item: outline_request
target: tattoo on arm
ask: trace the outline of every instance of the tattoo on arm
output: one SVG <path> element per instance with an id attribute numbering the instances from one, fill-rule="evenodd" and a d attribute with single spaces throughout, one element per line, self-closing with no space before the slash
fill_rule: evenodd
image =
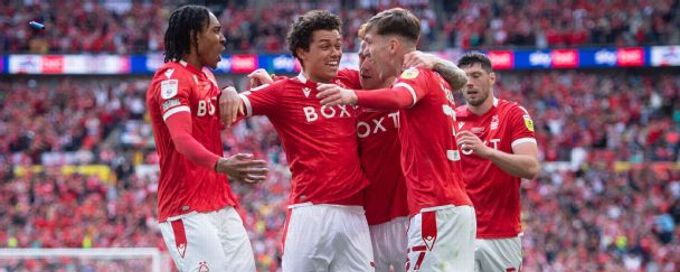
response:
<path id="1" fill-rule="evenodd" d="M 459 90 L 468 82 L 468 78 L 464 71 L 451 62 L 445 60 L 441 60 L 434 65 L 433 70 L 439 73 L 451 86 L 455 90 Z"/>

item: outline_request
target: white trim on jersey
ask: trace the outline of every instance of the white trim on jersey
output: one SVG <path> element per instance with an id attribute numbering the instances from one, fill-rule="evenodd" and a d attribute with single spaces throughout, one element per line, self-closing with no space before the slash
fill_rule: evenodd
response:
<path id="1" fill-rule="evenodd" d="M 396 84 L 395 83 L 394 88 L 398 87 L 402 87 L 408 90 L 412 96 L 413 100 L 413 102 L 411 105 L 411 107 L 415 105 L 417 101 L 417 96 L 415 91 L 413 87 L 408 84 L 403 82 L 400 82 Z"/>
<path id="2" fill-rule="evenodd" d="M 252 116 L 253 112 L 251 103 L 247 96 L 248 95 L 240 94 L 239 95 L 239 96 L 242 100 L 244 104 L 246 112 L 246 117 L 248 117 Z"/>
<path id="3" fill-rule="evenodd" d="M 167 111 L 163 114 L 163 120 L 166 121 L 172 115 L 179 112 L 187 112 L 191 113 L 191 111 L 189 107 L 185 105 L 181 105 L 183 106 L 178 106 L 171 109 Z"/>
<path id="4" fill-rule="evenodd" d="M 493 106 L 496 107 L 498 106 L 499 100 L 500 99 L 497 99 L 494 95 L 493 97 Z"/>
<path id="5" fill-rule="evenodd" d="M 525 143 L 532 143 L 537 144 L 537 142 L 535 138 L 527 137 L 526 138 L 522 138 L 514 140 L 511 144 L 512 149 L 513 148 L 517 145 Z"/>

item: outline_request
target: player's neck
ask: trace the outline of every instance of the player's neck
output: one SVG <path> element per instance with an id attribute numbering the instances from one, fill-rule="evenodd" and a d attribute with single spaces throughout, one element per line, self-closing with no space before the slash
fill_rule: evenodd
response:
<path id="1" fill-rule="evenodd" d="M 331 79 L 320 78 L 315 76 L 310 73 L 309 73 L 307 69 L 306 68 L 303 72 L 303 74 L 307 79 L 313 81 L 311 82 L 324 83 L 331 83 Z"/>
<path id="2" fill-rule="evenodd" d="M 184 61 L 189 65 L 199 70 L 203 69 L 200 61 L 197 55 L 193 54 L 187 54 L 182 60 Z"/>
<path id="3" fill-rule="evenodd" d="M 493 96 L 489 96 L 482 104 L 478 105 L 479 106 L 468 105 L 468 109 L 473 113 L 476 115 L 483 115 L 489 111 L 493 106 L 494 102 L 494 100 Z"/>

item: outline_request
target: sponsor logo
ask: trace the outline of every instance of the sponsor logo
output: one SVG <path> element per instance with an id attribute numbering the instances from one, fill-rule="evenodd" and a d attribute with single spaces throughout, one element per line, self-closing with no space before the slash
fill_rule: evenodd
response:
<path id="1" fill-rule="evenodd" d="M 165 111 L 171 108 L 180 104 L 180 103 L 179 99 L 175 98 L 175 99 L 168 100 L 163 103 L 162 106 L 163 110 Z"/>

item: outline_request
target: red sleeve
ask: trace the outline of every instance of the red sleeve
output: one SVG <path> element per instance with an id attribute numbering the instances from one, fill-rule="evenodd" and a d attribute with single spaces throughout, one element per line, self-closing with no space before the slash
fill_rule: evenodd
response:
<path id="1" fill-rule="evenodd" d="M 511 110 L 507 113 L 510 115 L 508 119 L 509 121 L 509 127 L 511 128 L 508 132 L 510 135 L 511 143 L 511 147 L 513 147 L 517 144 L 528 142 L 532 142 L 536 143 L 535 137 L 535 133 L 534 124 L 528 112 L 522 107 L 518 105 L 513 105 Z"/>
<path id="2" fill-rule="evenodd" d="M 408 108 L 413 104 L 413 99 L 409 91 L 404 88 L 395 86 L 396 87 L 373 90 L 359 90 L 355 91 L 357 98 L 357 104 L 366 107 L 382 111 L 390 111 Z"/>
<path id="3" fill-rule="evenodd" d="M 182 112 L 173 115 L 165 121 L 167 126 L 176 150 L 181 154 L 188 158 L 192 162 L 196 164 L 213 170 L 220 157 L 208 150 L 192 136 L 192 125 L 191 114 L 188 112 Z"/>
<path id="4" fill-rule="evenodd" d="M 275 111 L 280 100 L 279 98 L 284 85 L 287 83 L 287 80 L 280 80 L 273 83 L 262 85 L 240 94 L 240 96 L 243 101 L 245 108 L 245 114 L 247 118 L 254 115 L 269 115 Z"/>
<path id="5" fill-rule="evenodd" d="M 404 109 L 414 106 L 418 101 L 428 94 L 427 81 L 429 70 L 424 70 L 417 68 L 409 68 L 402 73 L 393 86 L 389 89 L 382 89 L 370 91 L 356 91 L 357 97 L 357 104 L 382 111 Z"/>
<path id="6" fill-rule="evenodd" d="M 193 84 L 191 81 L 182 76 L 178 75 L 180 72 L 173 69 L 168 69 L 163 73 L 159 75 L 164 78 L 157 86 L 161 89 L 156 91 L 153 94 L 159 97 L 154 98 L 160 102 L 160 109 L 164 122 L 171 116 L 180 112 L 191 112 L 190 105 L 190 96 Z"/>

